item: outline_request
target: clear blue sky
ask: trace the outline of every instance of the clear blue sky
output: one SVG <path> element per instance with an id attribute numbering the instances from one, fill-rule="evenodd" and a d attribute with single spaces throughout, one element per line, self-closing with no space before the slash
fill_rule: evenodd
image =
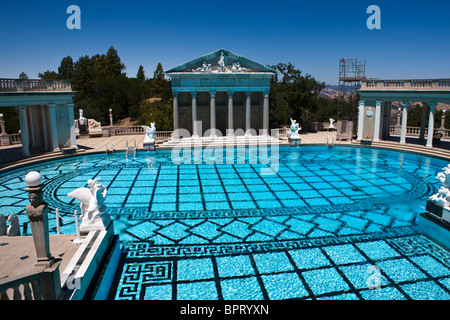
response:
<path id="1" fill-rule="evenodd" d="M 283 1 L 186 1 L 83 1 L 79 0 L 63 1 L 25 1 L 2 1 L 0 12 L 1 45 L 0 56 L 0 77 L 15 78 L 23 71 L 31 78 L 37 78 L 37 74 L 49 69 L 56 71 L 63 57 L 70 55 L 75 61 L 81 56 L 106 52 L 110 46 L 115 46 L 125 66 L 128 76 L 134 77 L 141 63 L 147 76 L 152 76 L 158 62 L 162 63 L 165 70 L 220 48 L 226 49 L 258 62 L 271 65 L 281 62 L 292 62 L 297 68 L 328 84 L 338 84 L 338 61 L 342 57 L 366 60 L 366 76 L 372 75 L 378 78 L 450 78 L 450 1 L 343 1 Z M 69 30 L 66 26 L 67 15 L 66 10 L 71 3 L 81 7 L 81 30 Z M 381 30 L 370 30 L 366 27 L 367 7 L 374 4 L 381 8 Z"/>

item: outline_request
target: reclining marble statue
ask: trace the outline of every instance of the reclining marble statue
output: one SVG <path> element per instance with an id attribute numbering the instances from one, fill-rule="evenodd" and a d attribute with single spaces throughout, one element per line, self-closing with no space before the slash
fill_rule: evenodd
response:
<path id="1" fill-rule="evenodd" d="M 146 131 L 146 132 L 143 144 L 143 148 L 146 149 L 151 150 L 155 150 L 155 143 L 156 131 L 155 122 L 151 122 L 150 127 L 146 126 L 142 126 Z"/>
<path id="2" fill-rule="evenodd" d="M 98 183 L 99 178 L 87 180 L 88 188 L 84 187 L 78 188 L 68 194 L 69 197 L 76 199 L 80 201 L 81 217 L 80 232 L 85 234 L 93 230 L 106 230 L 111 222 L 111 218 L 107 212 L 107 208 L 104 203 L 107 193 L 107 189 L 105 186 Z"/>

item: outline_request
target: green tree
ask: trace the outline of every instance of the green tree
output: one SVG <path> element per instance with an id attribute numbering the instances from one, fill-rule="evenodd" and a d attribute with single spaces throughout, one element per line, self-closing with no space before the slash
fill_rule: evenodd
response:
<path id="1" fill-rule="evenodd" d="M 171 100 L 167 101 L 160 100 L 162 101 L 148 102 L 141 105 L 139 114 L 138 123 L 142 125 L 148 125 L 152 122 L 156 123 L 157 130 L 165 131 L 169 131 L 173 130 L 173 106 Z"/>
<path id="2" fill-rule="evenodd" d="M 139 81 L 144 83 L 146 80 L 144 69 L 142 65 L 140 65 L 137 73 L 136 77 Z"/>
<path id="3" fill-rule="evenodd" d="M 55 80 L 59 79 L 59 74 L 54 71 L 53 71 L 48 70 L 43 73 L 38 73 L 38 77 L 43 80 Z"/>
<path id="4" fill-rule="evenodd" d="M 308 122 L 312 120 L 312 115 L 316 110 L 318 106 L 318 102 L 317 97 L 321 90 L 325 87 L 324 83 L 316 81 L 311 75 L 307 74 L 303 76 L 300 70 L 296 69 L 290 62 L 287 64 L 283 63 L 270 67 L 279 73 L 271 79 L 270 104 L 271 108 L 270 115 L 272 125 L 288 124 L 290 117 L 297 120 L 300 123 Z"/>
<path id="5" fill-rule="evenodd" d="M 68 56 L 63 58 L 58 69 L 58 73 L 60 77 L 60 79 L 68 80 L 72 80 L 74 72 L 74 65 L 73 60 L 71 56 Z"/>
<path id="6" fill-rule="evenodd" d="M 165 80 L 165 76 L 163 68 L 161 63 L 158 63 L 156 70 L 154 72 L 154 77 L 152 78 L 159 80 Z"/>
<path id="7" fill-rule="evenodd" d="M 28 75 L 24 72 L 23 72 L 19 75 L 19 79 L 29 79 Z"/>
<path id="8" fill-rule="evenodd" d="M 117 51 L 112 45 L 108 50 L 106 55 L 105 64 L 106 62 L 105 69 L 106 69 L 109 76 L 111 76 L 116 77 L 122 75 L 126 75 L 122 73 L 126 66 L 122 63 Z"/>

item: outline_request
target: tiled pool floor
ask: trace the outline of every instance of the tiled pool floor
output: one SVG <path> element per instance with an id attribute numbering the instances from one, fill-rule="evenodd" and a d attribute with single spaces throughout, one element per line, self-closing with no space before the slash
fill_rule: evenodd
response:
<path id="1" fill-rule="evenodd" d="M 170 160 L 170 152 L 143 153 L 132 159 L 120 154 L 110 157 L 104 155 L 79 158 L 37 166 L 47 184 L 44 191 L 51 213 L 57 207 L 63 215 L 62 233 L 74 233 L 72 214 L 79 204 L 66 195 L 76 188 L 85 186 L 87 180 L 96 177 L 109 188 L 106 203 L 113 218 L 115 232 L 119 234 L 123 252 L 122 265 L 110 298 L 119 299 L 366 299 L 449 299 L 450 277 L 449 252 L 416 232 L 419 214 L 424 210 L 426 198 L 440 186 L 434 176 L 448 163 L 438 159 L 380 150 L 345 147 L 330 150 L 325 147 L 280 148 L 280 163 L 276 173 L 269 176 L 261 174 L 262 164 L 188 164 L 174 165 Z M 28 169 L 23 169 L 0 177 L 0 198 L 3 214 L 23 212 L 28 201 L 23 179 Z M 27 224 L 26 215 L 19 215 L 22 226 Z M 55 221 L 51 218 L 50 227 L 55 231 Z"/>

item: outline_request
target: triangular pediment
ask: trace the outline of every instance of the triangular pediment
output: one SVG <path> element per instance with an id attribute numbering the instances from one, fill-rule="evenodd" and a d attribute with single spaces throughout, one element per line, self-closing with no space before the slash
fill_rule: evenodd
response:
<path id="1" fill-rule="evenodd" d="M 166 71 L 166 74 L 182 72 L 205 73 L 237 73 L 260 72 L 265 72 L 276 73 L 276 71 L 266 66 L 248 59 L 239 55 L 223 49 L 220 49 L 190 61 Z"/>

